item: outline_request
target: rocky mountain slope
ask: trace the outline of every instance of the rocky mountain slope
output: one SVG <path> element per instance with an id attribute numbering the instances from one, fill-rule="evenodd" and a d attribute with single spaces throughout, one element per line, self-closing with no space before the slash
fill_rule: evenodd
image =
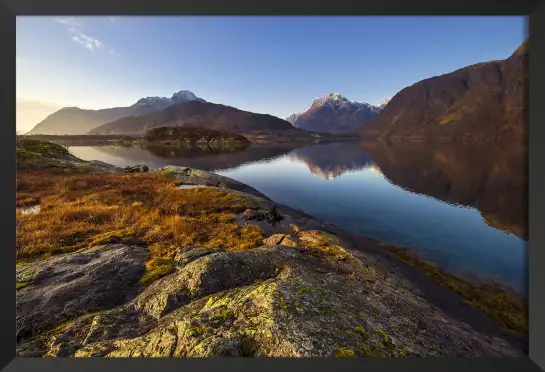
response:
<path id="1" fill-rule="evenodd" d="M 390 138 L 453 138 L 483 142 L 493 142 L 505 140 L 522 139 L 527 133 L 526 109 L 528 78 L 528 41 L 525 41 L 508 59 L 475 64 L 447 74 L 426 79 L 402 90 L 394 96 L 377 118 L 370 124 L 361 129 L 361 133 L 367 136 L 374 136 Z"/>
<path id="2" fill-rule="evenodd" d="M 232 107 L 213 103 L 194 101 L 169 106 L 157 112 L 147 115 L 136 117 L 126 117 L 103 125 L 91 130 L 88 134 L 143 134 L 146 130 L 162 126 L 175 126 L 201 128 L 241 133 L 255 131 L 279 131 L 296 129 L 289 122 L 270 115 L 253 113 L 236 109 Z"/>
<path id="3" fill-rule="evenodd" d="M 349 100 L 345 97 L 337 93 L 329 93 L 322 97 L 315 100 L 307 111 L 289 116 L 287 120 L 292 123 L 295 127 L 309 131 L 329 133 L 348 133 L 353 132 L 360 128 L 375 117 L 380 111 L 379 107 L 374 106 L 364 103 Z"/>
<path id="4" fill-rule="evenodd" d="M 55 112 L 39 123 L 30 131 L 26 133 L 31 135 L 38 134 L 60 135 L 69 134 L 85 134 L 91 130 L 103 124 L 128 116 L 140 116 L 155 112 L 170 105 L 186 102 L 193 100 L 204 102 L 201 98 L 196 97 L 191 91 L 183 90 L 174 94 L 171 98 L 163 97 L 148 97 L 140 99 L 134 104 L 128 107 L 120 107 L 97 110 L 87 110 L 76 107 L 65 107 Z"/>

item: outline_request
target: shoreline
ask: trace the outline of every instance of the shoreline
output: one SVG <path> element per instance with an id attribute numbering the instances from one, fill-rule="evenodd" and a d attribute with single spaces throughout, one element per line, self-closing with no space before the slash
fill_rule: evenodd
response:
<path id="1" fill-rule="evenodd" d="M 238 224 L 251 225 L 260 229 L 268 240 L 278 235 L 274 244 L 285 244 L 296 247 L 301 245 L 305 249 L 317 248 L 308 243 L 305 232 L 317 231 L 321 234 L 329 234 L 336 239 L 340 239 L 338 243 L 331 243 L 330 238 L 318 245 L 322 253 L 338 255 L 342 251 L 343 261 L 336 263 L 341 265 L 357 263 L 385 273 L 389 272 L 393 276 L 418 292 L 425 293 L 425 298 L 447 314 L 463 321 L 483 334 L 495 334 L 511 343 L 518 349 L 525 349 L 524 342 L 520 340 L 520 336 L 511 336 L 503 334 L 496 321 L 503 318 L 482 303 L 475 306 L 469 302 L 484 293 L 482 300 L 490 294 L 501 294 L 504 290 L 484 283 L 475 286 L 457 278 L 465 286 L 457 292 L 452 288 L 453 276 L 438 269 L 432 270 L 421 261 L 412 256 L 402 255 L 397 251 L 369 238 L 352 233 L 284 205 L 276 203 L 251 187 L 237 181 L 212 173 L 185 167 L 168 166 L 148 173 L 152 176 L 158 174 L 166 174 L 175 179 L 182 185 L 198 185 L 207 190 L 239 194 L 246 198 L 251 194 L 253 203 L 257 203 L 256 217 L 247 216 L 239 211 L 236 218 Z M 93 166 L 89 170 L 98 174 L 105 172 L 112 175 L 125 175 L 120 168 L 94 162 L 85 162 L 73 157 L 62 162 L 64 170 L 71 174 L 73 168 L 66 166 L 66 162 L 76 164 L 77 167 Z M 39 173 L 41 164 L 48 168 L 56 161 L 54 156 L 42 163 L 38 156 L 31 160 L 37 164 Z M 274 207 L 281 219 L 272 224 L 266 211 Z M 506 293 L 507 301 L 517 302 Z M 526 328 L 520 324 L 514 327 Z M 265 216 L 260 220 L 259 213 Z"/>
<path id="2" fill-rule="evenodd" d="M 277 133 L 271 132 L 248 132 L 250 133 L 240 133 L 251 142 L 251 146 L 279 144 L 303 145 L 324 143 L 338 141 L 357 141 L 361 138 L 356 135 L 343 135 L 323 133 L 316 133 L 306 132 L 302 133 L 296 132 L 281 132 Z M 143 136 L 138 134 L 110 135 L 48 135 L 40 134 L 24 135 L 17 136 L 21 139 L 41 140 L 56 143 L 63 146 L 88 146 L 111 145 L 137 145 L 142 142 Z M 156 145 L 161 145 L 161 142 L 152 142 Z"/>

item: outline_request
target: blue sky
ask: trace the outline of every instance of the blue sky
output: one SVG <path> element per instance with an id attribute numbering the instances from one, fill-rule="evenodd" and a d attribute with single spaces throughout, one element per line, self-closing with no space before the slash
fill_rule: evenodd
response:
<path id="1" fill-rule="evenodd" d="M 76 106 L 93 109 L 130 105 L 143 96 L 171 96 L 173 92 L 186 89 L 209 101 L 231 105 L 241 109 L 284 117 L 309 107 L 313 99 L 329 92 L 338 92 L 353 100 L 377 104 L 381 99 L 395 95 L 401 89 L 425 78 L 449 72 L 477 62 L 507 58 L 525 38 L 525 21 L 523 17 L 72 17 L 17 17 L 17 98 L 62 106 Z"/>

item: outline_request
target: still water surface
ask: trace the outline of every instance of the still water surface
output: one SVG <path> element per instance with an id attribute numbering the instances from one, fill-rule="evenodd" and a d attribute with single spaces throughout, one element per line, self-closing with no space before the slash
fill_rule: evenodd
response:
<path id="1" fill-rule="evenodd" d="M 505 154 L 505 150 L 476 149 L 474 155 L 468 149 L 384 148 L 353 143 L 334 143 L 296 148 L 285 146 L 259 146 L 236 152 L 216 154 L 152 151 L 135 147 L 95 146 L 80 146 L 68 148 L 74 155 L 85 160 L 99 160 L 120 166 L 145 164 L 152 168 L 168 165 L 182 165 L 213 171 L 250 185 L 274 200 L 305 212 L 344 228 L 386 242 L 415 248 L 426 258 L 451 271 L 500 281 L 524 292 L 526 287 L 526 242 L 512 233 L 506 232 L 504 226 L 520 226 L 524 224 L 525 203 L 525 187 L 522 163 L 523 156 L 511 151 L 508 157 L 494 156 L 495 152 Z"/>

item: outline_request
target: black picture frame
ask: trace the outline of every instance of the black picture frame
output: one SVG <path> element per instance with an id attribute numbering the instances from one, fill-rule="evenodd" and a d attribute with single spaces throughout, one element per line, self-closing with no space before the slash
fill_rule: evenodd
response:
<path id="1" fill-rule="evenodd" d="M 412 370 L 423 371 L 534 371 L 545 370 L 545 292 L 539 283 L 545 283 L 544 257 L 545 229 L 542 225 L 545 218 L 545 173 L 542 168 L 545 157 L 545 120 L 542 100 L 545 95 L 545 20 L 545 2 L 528 0 L 494 0 L 443 2 L 428 0 L 404 0 L 321 2 L 302 0 L 297 2 L 278 0 L 273 2 L 205 0 L 195 2 L 128 0 L 98 0 L 82 2 L 67 0 L 0 0 L 0 48 L 2 52 L 0 74 L 2 97 L 0 101 L 2 120 L 0 126 L 4 145 L 0 146 L 3 175 L 0 215 L 2 220 L 0 286 L 2 291 L 0 367 L 7 371 L 116 371 L 124 369 L 132 371 L 148 371 L 258 370 L 262 372 L 284 370 L 354 370 L 377 371 Z M 51 359 L 15 357 L 15 234 L 15 180 L 13 176 L 15 172 L 15 32 L 15 17 L 23 15 L 205 15 L 518 15 L 528 15 L 530 55 L 528 168 L 529 186 L 529 245 L 528 249 L 529 291 L 529 358 L 487 358 L 353 359 L 214 358 L 204 359 L 93 359 L 59 358 Z"/>

